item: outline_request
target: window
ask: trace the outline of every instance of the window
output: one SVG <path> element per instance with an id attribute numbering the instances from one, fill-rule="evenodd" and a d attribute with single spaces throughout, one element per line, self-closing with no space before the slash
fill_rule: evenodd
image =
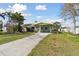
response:
<path id="1" fill-rule="evenodd" d="M 45 27 L 45 31 L 46 30 L 49 28 Z"/>

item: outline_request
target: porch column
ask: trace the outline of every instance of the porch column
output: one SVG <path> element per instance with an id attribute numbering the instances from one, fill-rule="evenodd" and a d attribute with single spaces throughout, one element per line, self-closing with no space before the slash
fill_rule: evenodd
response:
<path id="1" fill-rule="evenodd" d="M 39 26 L 39 32 L 41 32 L 41 26 Z"/>
<path id="2" fill-rule="evenodd" d="M 50 32 L 52 32 L 52 28 L 50 26 Z"/>

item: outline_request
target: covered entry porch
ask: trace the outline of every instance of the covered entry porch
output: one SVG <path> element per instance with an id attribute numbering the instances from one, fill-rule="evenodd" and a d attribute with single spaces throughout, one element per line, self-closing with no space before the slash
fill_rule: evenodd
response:
<path id="1" fill-rule="evenodd" d="M 52 26 L 53 28 L 52 24 L 44 23 L 39 23 L 35 25 L 36 28 L 38 32 L 52 32 Z"/>

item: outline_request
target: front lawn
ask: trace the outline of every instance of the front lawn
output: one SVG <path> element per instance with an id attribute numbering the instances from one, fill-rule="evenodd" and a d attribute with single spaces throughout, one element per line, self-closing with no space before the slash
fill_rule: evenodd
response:
<path id="1" fill-rule="evenodd" d="M 72 35 L 67 33 L 63 33 L 61 34 L 50 34 L 46 37 L 33 49 L 29 55 L 32 56 L 49 56 L 47 55 L 52 56 L 64 56 L 62 55 L 67 56 L 75 56 L 73 55 L 77 56 L 78 55 L 79 57 L 79 35 L 75 36 Z"/>
<path id="2" fill-rule="evenodd" d="M 29 32 L 25 33 L 21 33 L 15 34 L 4 34 L 0 35 L 0 44 L 2 44 L 12 41 L 20 39 L 34 34 L 35 33 Z"/>

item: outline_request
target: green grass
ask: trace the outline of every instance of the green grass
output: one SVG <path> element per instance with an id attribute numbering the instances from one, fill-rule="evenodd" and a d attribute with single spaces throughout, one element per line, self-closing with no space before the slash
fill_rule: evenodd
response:
<path id="1" fill-rule="evenodd" d="M 44 38 L 44 40 L 43 40 L 33 49 L 29 55 L 30 56 L 79 56 L 79 36 L 77 35 L 78 36 L 74 36 L 70 34 L 66 33 L 61 33 L 63 34 L 51 34 Z"/>
<path id="2" fill-rule="evenodd" d="M 27 33 L 23 33 L 13 34 L 4 34 L 0 35 L 0 45 L 8 42 L 20 39 L 31 35 L 35 33 L 28 32 Z"/>

